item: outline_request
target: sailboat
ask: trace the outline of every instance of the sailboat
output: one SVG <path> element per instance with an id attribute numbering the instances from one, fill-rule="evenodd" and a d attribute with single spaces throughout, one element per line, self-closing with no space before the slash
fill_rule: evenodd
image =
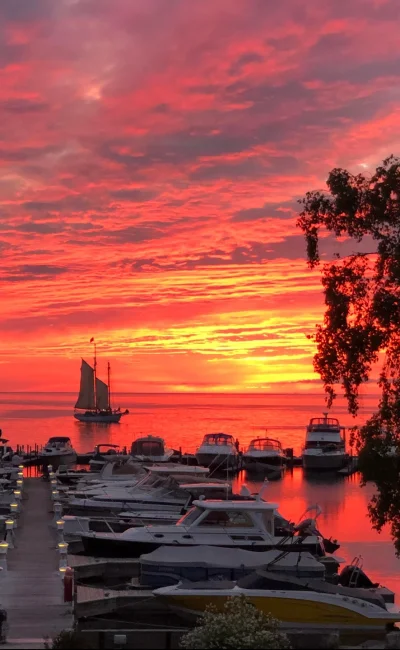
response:
<path id="1" fill-rule="evenodd" d="M 121 408 L 115 409 L 111 409 L 110 366 L 108 362 L 108 382 L 106 383 L 97 377 L 97 367 L 96 344 L 93 338 L 89 341 L 94 343 L 94 360 L 93 367 L 82 358 L 81 368 L 80 391 L 75 407 L 74 417 L 81 422 L 106 423 L 118 423 L 123 415 L 129 414 L 129 410 L 121 411 Z"/>

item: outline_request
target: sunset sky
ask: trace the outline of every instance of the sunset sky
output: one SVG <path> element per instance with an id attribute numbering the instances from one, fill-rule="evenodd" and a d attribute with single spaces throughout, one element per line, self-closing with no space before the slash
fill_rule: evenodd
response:
<path id="1" fill-rule="evenodd" d="M 329 170 L 337 165 L 368 172 L 387 155 L 400 152 L 400 0 L 51 0 L 0 0 L 0 131 L 1 369 L 0 390 L 77 390 L 80 358 L 91 356 L 90 337 L 96 337 L 101 363 L 111 359 L 116 389 L 130 391 L 288 390 L 319 389 L 312 367 L 313 345 L 306 337 L 324 313 L 319 274 L 306 268 L 304 240 L 296 227 L 297 201 L 307 190 L 323 188 Z M 323 243 L 325 259 L 336 249 L 329 237 Z"/>

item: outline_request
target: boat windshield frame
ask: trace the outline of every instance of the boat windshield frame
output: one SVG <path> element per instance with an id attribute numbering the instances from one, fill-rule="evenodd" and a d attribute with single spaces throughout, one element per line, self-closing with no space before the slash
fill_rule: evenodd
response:
<path id="1" fill-rule="evenodd" d="M 235 446 L 234 438 L 232 435 L 223 433 L 212 433 L 210 434 L 206 434 L 203 439 L 202 445 L 217 446 L 217 447 L 224 446 Z"/>
<path id="2" fill-rule="evenodd" d="M 269 438 L 257 438 L 250 441 L 249 447 L 249 451 L 277 451 L 282 452 L 282 445 L 280 441 L 275 439 Z"/>

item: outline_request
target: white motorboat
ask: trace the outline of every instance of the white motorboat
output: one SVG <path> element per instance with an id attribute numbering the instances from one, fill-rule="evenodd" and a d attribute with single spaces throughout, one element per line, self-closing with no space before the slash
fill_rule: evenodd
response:
<path id="1" fill-rule="evenodd" d="M 130 485 L 122 482 L 100 485 L 96 487 L 86 489 L 74 496 L 67 495 L 68 509 L 76 514 L 119 512 L 125 510 L 156 510 L 175 511 L 183 508 L 190 500 L 190 494 L 181 488 L 177 482 L 170 476 L 160 476 L 150 473 L 134 484 L 131 480 Z"/>
<path id="2" fill-rule="evenodd" d="M 175 584 L 181 580 L 195 582 L 210 580 L 237 580 L 252 573 L 257 569 L 267 568 L 273 572 L 305 578 L 315 578 L 324 579 L 326 574 L 326 565 L 307 552 L 289 553 L 275 549 L 263 552 L 232 548 L 209 546 L 203 546 L 183 547 L 163 546 L 148 554 L 140 556 L 140 583 L 155 588 Z M 336 572 L 339 565 L 337 561 Z"/>
<path id="3" fill-rule="evenodd" d="M 343 429 L 336 418 L 328 418 L 328 413 L 324 413 L 324 418 L 312 418 L 307 428 L 305 446 L 302 453 L 302 462 L 304 470 L 339 470 L 347 463 L 347 455 L 345 449 L 345 441 L 342 435 Z"/>
<path id="4" fill-rule="evenodd" d="M 135 460 L 145 462 L 159 463 L 168 462 L 171 458 L 174 452 L 172 449 L 166 448 L 164 439 L 157 436 L 147 435 L 149 436 L 141 437 L 134 441 L 131 446 L 131 455 Z"/>
<path id="5" fill-rule="evenodd" d="M 40 462 L 51 464 L 66 464 L 76 462 L 77 455 L 75 450 L 72 446 L 70 438 L 66 436 L 52 436 L 42 450 L 39 456 Z"/>
<path id="6" fill-rule="evenodd" d="M 262 438 L 258 438 L 251 440 L 247 450 L 243 453 L 243 462 L 244 466 L 248 471 L 281 472 L 284 467 L 285 458 L 281 443 L 277 440 L 268 437 Z"/>
<path id="7" fill-rule="evenodd" d="M 262 551 L 279 548 L 289 551 L 308 551 L 315 555 L 323 556 L 325 552 L 322 536 L 316 535 L 304 535 L 300 532 L 281 537 L 275 536 L 275 513 L 278 504 L 264 502 L 260 499 L 252 500 L 197 500 L 193 502 L 193 507 L 174 525 L 147 526 L 129 529 L 122 533 L 83 533 L 82 540 L 85 551 L 92 555 L 138 557 L 144 553 L 148 553 L 161 546 L 178 546 L 182 547 L 203 545 L 233 548 L 241 548 Z"/>
<path id="8" fill-rule="evenodd" d="M 203 465 L 215 469 L 232 469 L 237 467 L 238 463 L 238 451 L 233 436 L 223 433 L 211 433 L 204 436 L 202 443 L 196 451 L 196 458 L 199 465 Z"/>

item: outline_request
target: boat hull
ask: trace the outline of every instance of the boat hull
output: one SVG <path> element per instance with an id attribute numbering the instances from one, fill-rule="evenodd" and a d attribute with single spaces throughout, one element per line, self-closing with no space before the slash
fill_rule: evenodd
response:
<path id="1" fill-rule="evenodd" d="M 279 472 L 283 471 L 284 467 L 284 458 L 279 455 L 259 455 L 243 454 L 243 464 L 244 468 L 248 471 L 259 472 Z"/>
<path id="2" fill-rule="evenodd" d="M 64 454 L 58 453 L 50 454 L 41 454 L 39 457 L 39 463 L 46 465 L 53 465 L 53 467 L 57 467 L 60 465 L 68 465 L 76 462 L 77 458 L 77 455 L 75 451 L 72 451 Z"/>
<path id="3" fill-rule="evenodd" d="M 81 539 L 86 553 L 90 555 L 101 557 L 125 557 L 134 558 L 139 557 L 143 554 L 150 553 L 161 546 L 166 547 L 170 546 L 176 548 L 178 542 L 172 543 L 171 544 L 154 542 L 125 540 L 120 539 L 116 536 L 87 536 L 83 535 Z M 260 552 L 264 552 L 273 549 L 284 549 L 290 552 L 299 552 L 299 547 L 294 544 L 290 544 L 274 545 L 266 543 L 261 543 L 258 545 L 250 541 L 243 541 L 242 544 L 225 545 L 221 544 L 215 545 L 216 547 L 237 548 Z M 308 551 L 316 555 L 317 550 L 314 544 L 305 544 L 300 547 L 302 552 Z M 183 538 L 179 542 L 179 547 L 192 547 L 197 544 L 185 544 Z"/>
<path id="4" fill-rule="evenodd" d="M 336 471 L 344 467 L 347 461 L 347 455 L 344 453 L 329 453 L 312 454 L 303 452 L 302 461 L 303 469 L 308 470 L 327 470 Z"/>
<path id="5" fill-rule="evenodd" d="M 352 603 L 330 597 L 326 597 L 319 593 L 310 594 L 305 592 L 267 591 L 252 595 L 250 590 L 239 590 L 235 593 L 231 590 L 223 590 L 219 593 L 211 593 L 206 588 L 202 594 L 174 593 L 161 593 L 165 590 L 161 589 L 155 592 L 156 596 L 165 602 L 172 608 L 190 616 L 197 616 L 202 614 L 208 605 L 213 605 L 216 610 L 221 612 L 228 599 L 240 593 L 245 594 L 253 606 L 263 613 L 271 615 L 281 621 L 282 627 L 288 628 L 315 629 L 336 629 L 353 631 L 370 630 L 384 630 L 388 624 L 394 624 L 400 618 L 383 609 L 376 608 L 377 611 L 368 615 L 362 612 L 362 607 L 357 607 Z"/>
<path id="6" fill-rule="evenodd" d="M 119 423 L 123 414 L 124 413 L 99 414 L 94 414 L 79 413 L 75 412 L 74 416 L 78 421 L 88 423 Z"/>
<path id="7" fill-rule="evenodd" d="M 236 469 L 238 465 L 238 457 L 234 454 L 228 454 L 226 453 L 218 454 L 200 451 L 196 453 L 196 458 L 199 465 L 211 468 L 216 468 L 223 470 L 227 468 L 232 469 Z"/>

